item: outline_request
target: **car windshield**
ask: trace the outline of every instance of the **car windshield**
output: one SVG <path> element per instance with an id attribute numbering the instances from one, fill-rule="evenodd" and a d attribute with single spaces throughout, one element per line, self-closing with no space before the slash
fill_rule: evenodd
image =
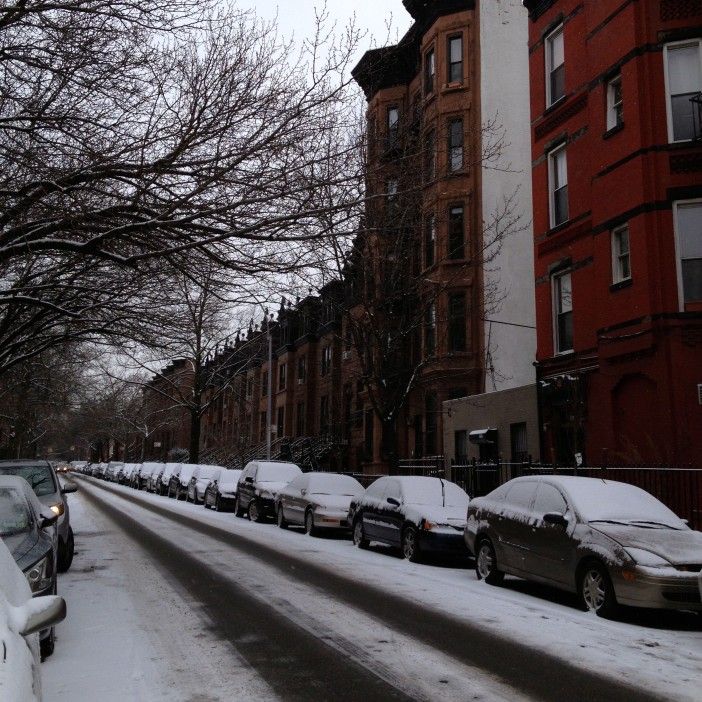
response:
<path id="1" fill-rule="evenodd" d="M 38 464 L 36 465 L 6 466 L 0 466 L 0 475 L 10 475 L 19 476 L 25 479 L 30 485 L 38 497 L 52 494 L 57 492 L 51 468 L 47 465 Z"/>
<path id="2" fill-rule="evenodd" d="M 469 500 L 468 495 L 454 483 L 439 478 L 425 477 L 414 477 L 414 478 L 402 480 L 402 490 L 405 503 L 410 504 L 455 507 L 467 508 Z"/>
<path id="3" fill-rule="evenodd" d="M 5 537 L 29 531 L 31 524 L 31 517 L 24 498 L 16 489 L 2 487 L 0 490 L 0 537 Z"/>
<path id="4" fill-rule="evenodd" d="M 651 494 L 635 486 L 614 481 L 596 480 L 588 480 L 587 483 L 571 486 L 566 486 L 577 509 L 585 521 L 611 523 L 644 528 L 663 528 L 684 529 L 688 528 L 682 520 Z"/>
<path id="5" fill-rule="evenodd" d="M 316 494 L 351 496 L 358 495 L 363 492 L 363 488 L 358 481 L 349 476 L 333 474 L 327 475 L 316 475 L 311 477 L 309 485 L 309 492 Z"/>
<path id="6" fill-rule="evenodd" d="M 242 471 L 240 470 L 224 470 L 221 475 L 219 479 L 219 485 L 235 485 L 237 484 Z"/>
<path id="7" fill-rule="evenodd" d="M 285 464 L 261 463 L 259 467 L 256 480 L 260 482 L 289 482 L 301 473 L 300 468 L 293 464 Z"/>

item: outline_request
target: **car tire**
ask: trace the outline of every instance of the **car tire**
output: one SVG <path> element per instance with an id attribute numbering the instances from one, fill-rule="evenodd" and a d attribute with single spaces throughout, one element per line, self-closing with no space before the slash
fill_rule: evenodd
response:
<path id="1" fill-rule="evenodd" d="M 65 543 L 60 541 L 59 546 L 57 564 L 57 571 L 60 573 L 64 573 L 68 571 L 72 563 L 74 555 L 74 538 L 72 528 L 69 526 L 68 535 Z"/>
<path id="2" fill-rule="evenodd" d="M 593 560 L 586 563 L 581 570 L 578 582 L 578 592 L 583 606 L 586 610 L 591 611 L 602 617 L 609 617 L 614 614 L 618 606 L 613 586 L 606 567 L 598 561 Z"/>
<path id="3" fill-rule="evenodd" d="M 218 493 L 215 497 L 215 502 L 213 506 L 213 509 L 218 512 L 222 511 L 221 499 L 219 494 Z"/>
<path id="4" fill-rule="evenodd" d="M 282 529 L 288 529 L 288 523 L 286 519 L 285 521 L 282 505 L 279 505 L 276 514 L 276 519 L 278 527 Z"/>
<path id="5" fill-rule="evenodd" d="M 244 511 L 241 507 L 239 498 L 238 495 L 235 499 L 234 510 L 235 516 L 238 517 L 243 517 Z"/>
<path id="6" fill-rule="evenodd" d="M 475 567 L 477 578 L 491 585 L 500 585 L 504 578 L 504 573 L 497 568 L 497 561 L 494 548 L 490 540 L 484 537 L 479 543 L 475 559 Z"/>
<path id="7" fill-rule="evenodd" d="M 55 634 L 54 627 L 51 627 L 49 635 L 40 641 L 40 658 L 42 662 L 52 655 L 54 651 L 55 647 Z"/>
<path id="8" fill-rule="evenodd" d="M 363 528 L 362 517 L 360 516 L 354 521 L 353 532 L 353 541 L 354 545 L 361 549 L 367 549 L 369 545 L 369 540 L 365 537 Z"/>
<path id="9" fill-rule="evenodd" d="M 261 513 L 260 506 L 257 500 L 253 499 L 249 504 L 248 509 L 248 516 L 250 521 L 258 523 L 262 521 L 263 517 Z"/>
<path id="10" fill-rule="evenodd" d="M 305 533 L 310 536 L 316 536 L 318 533 L 318 531 L 314 524 L 314 517 L 312 509 L 308 509 L 305 514 L 305 519 L 304 523 Z"/>
<path id="11" fill-rule="evenodd" d="M 418 530 L 413 525 L 408 525 L 403 530 L 401 540 L 401 548 L 403 557 L 411 562 L 416 563 L 421 562 L 421 556 L 418 539 Z"/>

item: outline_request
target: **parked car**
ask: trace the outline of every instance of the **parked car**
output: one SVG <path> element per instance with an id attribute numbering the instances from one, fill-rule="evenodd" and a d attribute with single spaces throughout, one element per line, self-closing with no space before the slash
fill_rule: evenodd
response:
<path id="1" fill-rule="evenodd" d="M 188 488 L 186 496 L 186 501 L 190 500 L 195 504 L 200 504 L 204 502 L 204 497 L 205 491 L 212 481 L 217 480 L 222 472 L 227 469 L 223 467 L 208 465 L 198 465 L 193 472 Z"/>
<path id="2" fill-rule="evenodd" d="M 349 520 L 352 525 L 354 544 L 364 549 L 373 541 L 400 548 L 403 556 L 413 562 L 419 562 L 424 554 L 431 552 L 447 555 L 468 555 L 463 538 L 469 497 L 458 485 L 442 478 L 419 476 L 383 476 L 370 485 L 360 499 L 352 500 L 349 511 Z"/>
<path id="3" fill-rule="evenodd" d="M 144 462 L 141 466 L 136 476 L 133 481 L 135 488 L 139 490 L 146 489 L 151 473 L 160 471 L 163 465 L 162 463 L 154 462 Z"/>
<path id="4" fill-rule="evenodd" d="M 180 463 L 169 462 L 164 465 L 164 470 L 159 474 L 159 478 L 157 482 L 154 486 L 154 491 L 160 495 L 164 495 L 167 494 L 171 477 L 175 471 L 179 471 L 182 464 Z"/>
<path id="5" fill-rule="evenodd" d="M 105 470 L 105 479 L 111 482 L 118 482 L 118 476 L 119 472 L 123 469 L 125 463 L 119 462 L 109 462 Z"/>
<path id="6" fill-rule="evenodd" d="M 66 606 L 64 599 L 53 595 L 33 598 L 27 577 L 17 565 L 7 545 L 0 539 L 0 649 L 2 653 L 0 664 L 0 689 L 4 700 L 40 700 L 42 696 L 41 687 L 39 631 L 49 630 L 65 618 Z"/>
<path id="7" fill-rule="evenodd" d="M 40 502 L 47 507 L 57 516 L 56 527 L 58 542 L 58 572 L 62 573 L 69 570 L 74 556 L 74 536 L 70 521 L 70 513 L 68 501 L 66 495 L 77 491 L 77 486 L 73 483 L 61 485 L 52 467 L 48 461 L 34 460 L 18 460 L 16 461 L 0 461 L 0 475 L 15 475 L 23 478 L 29 483 Z"/>
<path id="8" fill-rule="evenodd" d="M 236 498 L 238 481 L 243 470 L 231 470 L 227 469 L 222 471 L 219 477 L 211 482 L 205 490 L 204 499 L 204 506 L 213 508 L 217 511 L 222 511 L 228 508 L 233 508 Z"/>
<path id="9" fill-rule="evenodd" d="M 292 463 L 276 461 L 252 461 L 246 465 L 239 479 L 235 504 L 235 515 L 241 517 L 244 512 L 248 512 L 249 519 L 256 522 L 262 521 L 265 517 L 275 517 L 275 502 L 278 492 L 291 481 L 302 473 L 301 469 L 296 465 Z"/>
<path id="10" fill-rule="evenodd" d="M 119 473 L 118 480 L 119 484 L 124 485 L 130 485 L 134 471 L 139 469 L 140 464 L 130 463 L 125 463 Z"/>
<path id="11" fill-rule="evenodd" d="M 306 533 L 313 535 L 320 529 L 350 529 L 348 515 L 351 501 L 364 493 L 364 487 L 353 477 L 334 473 L 312 472 L 300 475 L 279 491 L 276 501 L 276 515 L 278 526 L 284 528 L 291 524 L 304 526 Z"/>
<path id="12" fill-rule="evenodd" d="M 597 478 L 549 475 L 519 478 L 510 481 L 484 497 L 473 500 L 469 507 L 465 536 L 468 547 L 475 554 L 477 576 L 491 584 L 499 584 L 506 573 L 578 593 L 584 608 L 608 616 L 621 604 L 641 607 L 702 610 L 697 578 L 702 568 L 702 532 L 694 531 L 656 498 L 636 486 Z"/>
<path id="13" fill-rule="evenodd" d="M 193 473 L 197 467 L 197 464 L 188 464 L 186 463 L 181 465 L 180 471 L 175 475 L 175 479 L 172 479 L 169 488 L 169 498 L 171 495 L 171 489 L 176 500 L 179 500 L 187 497 L 188 489 Z"/>
<path id="14" fill-rule="evenodd" d="M 57 542 L 56 531 L 52 528 L 59 516 L 40 502 L 27 481 L 21 476 L 0 476 L 0 536 L 11 553 L 17 565 L 25 575 L 33 596 L 55 595 L 57 587 Z M 53 653 L 55 639 L 53 626 L 40 631 L 40 646 L 42 659 Z"/>

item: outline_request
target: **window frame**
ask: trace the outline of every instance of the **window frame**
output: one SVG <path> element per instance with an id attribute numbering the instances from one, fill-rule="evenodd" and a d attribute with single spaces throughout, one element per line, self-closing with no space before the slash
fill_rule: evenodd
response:
<path id="1" fill-rule="evenodd" d="M 436 255 L 437 233 L 436 216 L 434 212 L 429 212 L 426 217 L 425 222 L 424 251 L 424 269 L 429 268 L 436 263 Z M 431 252 L 431 256 L 429 256 L 429 252 Z"/>
<path id="2" fill-rule="evenodd" d="M 682 247 L 679 217 L 679 211 L 680 207 L 691 206 L 698 206 L 702 211 L 702 198 L 695 198 L 687 200 L 677 200 L 672 203 L 676 262 L 677 284 L 678 289 L 679 311 L 684 313 L 686 304 L 697 306 L 701 304 L 701 301 L 692 300 L 688 303 L 685 299 L 682 266 Z"/>
<path id="3" fill-rule="evenodd" d="M 281 363 L 278 367 L 278 391 L 285 390 L 287 385 L 287 372 L 286 363 Z"/>
<path id="4" fill-rule="evenodd" d="M 446 240 L 447 246 L 447 260 L 466 260 L 466 209 L 464 203 L 449 205 L 448 209 L 447 228 L 447 236 Z M 459 249 L 452 246 L 452 225 L 454 221 L 454 211 L 461 210 L 461 240 L 460 255 L 453 253 Z"/>
<path id="5" fill-rule="evenodd" d="M 632 280 L 631 252 L 630 239 L 630 232 L 628 223 L 612 228 L 610 240 L 612 267 L 612 284 L 615 285 Z M 626 231 L 627 250 L 626 255 L 628 262 L 628 276 L 624 276 L 620 274 L 620 263 L 622 256 L 617 245 L 617 236 Z"/>
<path id="6" fill-rule="evenodd" d="M 436 53 L 435 48 L 432 44 L 424 53 L 424 63 L 423 80 L 424 96 L 432 95 L 435 91 L 436 83 Z M 431 72 L 428 70 L 431 65 Z M 431 56 L 431 64 L 429 59 Z"/>
<path id="7" fill-rule="evenodd" d="M 621 73 L 617 73 L 609 78 L 606 83 L 606 98 L 607 102 L 606 117 L 606 130 L 610 131 L 624 126 L 623 111 L 623 83 Z M 615 103 L 615 85 L 619 85 L 619 101 Z"/>
<path id="8" fill-rule="evenodd" d="M 545 79 L 545 91 L 546 109 L 551 107 L 566 97 L 565 84 L 565 49 L 564 24 L 560 23 L 555 27 L 544 37 Z M 553 44 L 553 38 L 559 34 L 562 36 L 563 50 L 563 61 L 558 67 L 552 68 Z M 552 74 L 561 66 L 563 66 L 563 94 L 554 99 L 552 92 L 552 87 L 551 80 Z"/>
<path id="9" fill-rule="evenodd" d="M 574 352 L 574 335 L 573 314 L 573 290 L 572 269 L 568 268 L 559 271 L 552 274 L 551 279 L 552 301 L 552 318 L 553 332 L 554 356 L 569 354 Z M 561 349 L 560 344 L 560 316 L 564 314 L 571 314 L 571 342 L 570 347 Z M 561 303 L 559 281 L 566 276 L 570 277 L 570 310 L 563 312 L 560 311 L 560 301 Z"/>
<path id="10" fill-rule="evenodd" d="M 463 171 L 465 166 L 465 145 L 464 122 L 462 117 L 449 118 L 447 125 L 447 173 L 459 173 Z M 460 124 L 460 129 L 457 134 L 460 134 L 460 144 L 454 145 L 452 139 L 454 132 L 452 128 L 453 124 Z M 460 165 L 454 168 L 453 157 L 453 151 L 460 149 Z"/>
<path id="11" fill-rule="evenodd" d="M 697 44 L 698 58 L 700 62 L 700 71 L 701 81 L 700 90 L 702 93 L 702 38 L 692 38 L 668 43 L 663 46 L 664 78 L 667 117 L 668 139 L 668 143 L 687 143 L 695 139 L 674 139 L 674 128 L 672 98 L 670 87 L 669 62 L 669 50 Z M 700 129 L 702 137 L 702 125 L 698 125 Z"/>
<path id="12" fill-rule="evenodd" d="M 464 79 L 464 61 L 463 59 L 464 51 L 463 32 L 455 33 L 448 36 L 446 45 L 447 47 L 446 57 L 447 71 L 447 84 L 453 84 L 462 83 Z M 457 40 L 460 42 L 460 60 L 457 62 L 452 62 L 451 53 L 452 42 Z M 457 79 L 452 77 L 452 68 L 456 65 L 460 65 L 460 75 Z"/>
<path id="13" fill-rule="evenodd" d="M 467 351 L 468 347 L 467 321 L 468 315 L 467 295 L 465 290 L 449 291 L 447 302 L 447 344 L 449 353 L 461 353 Z M 460 310 L 461 314 L 459 316 L 454 308 L 459 299 L 461 303 Z M 456 340 L 462 341 L 461 344 L 456 345 Z M 455 336 L 458 331 L 458 337 Z"/>
<path id="14" fill-rule="evenodd" d="M 570 210 L 568 196 L 568 184 L 569 186 L 568 176 L 567 142 L 563 142 L 547 152 L 547 157 L 549 208 L 549 223 L 551 230 L 569 221 L 570 217 Z M 566 187 L 566 217 L 562 220 L 556 223 L 556 191 Z M 557 190 L 554 186 L 555 182 L 554 176 L 557 172 L 556 163 L 556 157 L 563 152 L 565 159 L 565 184 L 560 186 Z"/>

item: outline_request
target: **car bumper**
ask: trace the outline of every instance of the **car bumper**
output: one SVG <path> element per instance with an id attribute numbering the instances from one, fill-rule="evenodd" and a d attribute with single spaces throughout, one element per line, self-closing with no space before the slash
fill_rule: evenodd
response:
<path id="1" fill-rule="evenodd" d="M 658 569 L 638 567 L 633 569 L 613 574 L 612 580 L 617 600 L 620 604 L 639 607 L 663 609 L 680 609 L 702 611 L 702 594 L 699 589 L 697 573 L 677 571 L 673 569 Z"/>
<path id="2" fill-rule="evenodd" d="M 422 551 L 448 554 L 463 555 L 468 556 L 469 552 L 464 540 L 463 531 L 429 531 L 423 530 L 419 532 L 419 546 Z"/>
<path id="3" fill-rule="evenodd" d="M 329 529 L 350 529 L 351 525 L 348 519 L 348 513 L 346 512 L 337 514 L 331 513 L 313 513 L 314 526 L 318 528 Z"/>

